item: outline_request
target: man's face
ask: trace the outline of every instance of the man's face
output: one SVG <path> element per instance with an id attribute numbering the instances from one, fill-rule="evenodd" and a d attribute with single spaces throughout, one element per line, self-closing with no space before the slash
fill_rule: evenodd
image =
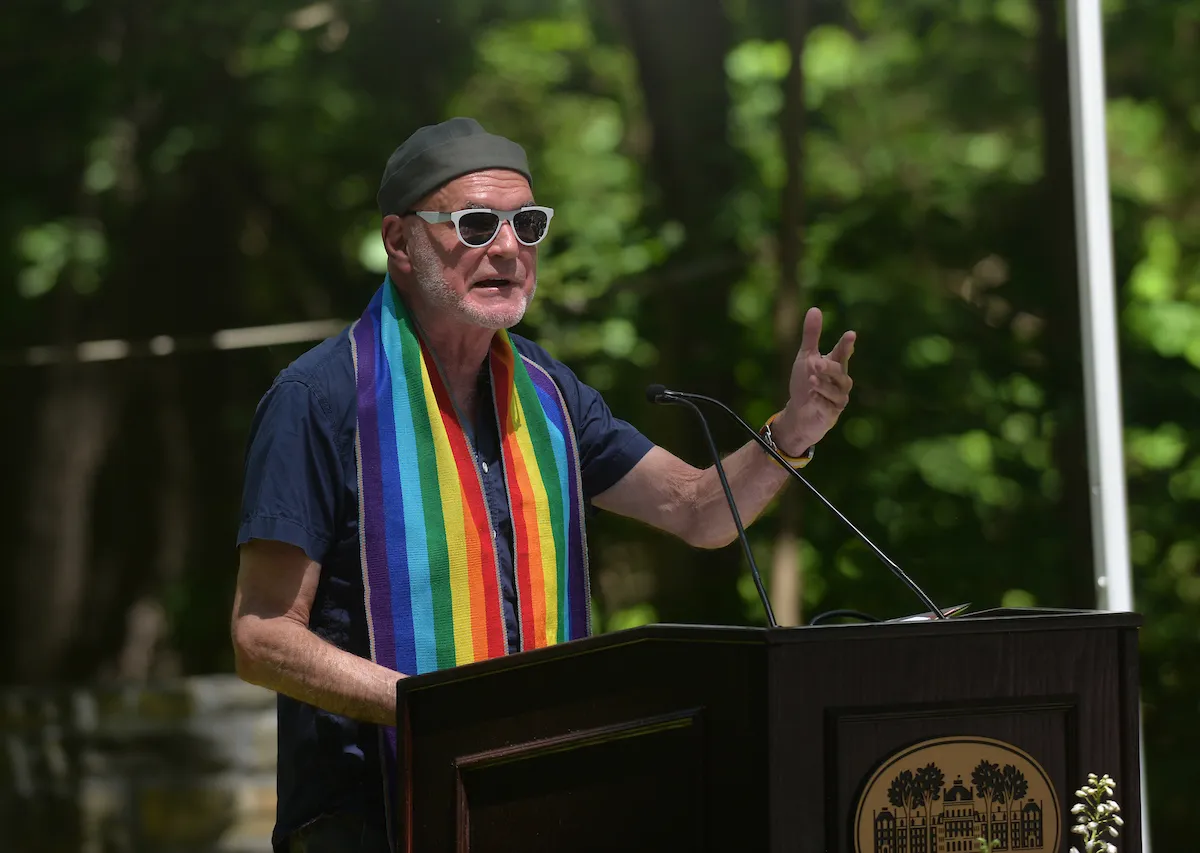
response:
<path id="1" fill-rule="evenodd" d="M 537 247 L 526 246 L 518 241 L 509 222 L 503 222 L 499 232 L 490 244 L 477 248 L 468 247 L 459 241 L 453 222 L 430 224 L 415 216 L 404 218 L 404 228 L 412 274 L 424 298 L 431 306 L 463 322 L 490 329 L 508 328 L 520 321 L 536 289 Z M 417 210 L 448 213 L 472 207 L 513 210 L 533 202 L 531 187 L 522 175 L 508 170 L 488 170 L 459 177 L 413 207 Z"/>

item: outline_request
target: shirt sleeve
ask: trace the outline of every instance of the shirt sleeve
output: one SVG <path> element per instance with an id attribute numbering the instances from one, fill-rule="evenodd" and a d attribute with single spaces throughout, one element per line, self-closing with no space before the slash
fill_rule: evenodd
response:
<path id="1" fill-rule="evenodd" d="M 299 547 L 312 561 L 323 562 L 334 541 L 336 505 L 342 477 L 336 440 L 328 415 L 314 391 L 302 380 L 286 379 L 275 383 L 260 403 L 251 428 L 245 459 L 245 473 L 237 545 L 241 545 L 253 539 L 274 540 Z"/>
<path id="2" fill-rule="evenodd" d="M 583 382 L 566 366 L 556 362 L 554 366 L 555 377 L 571 410 L 579 449 L 583 491 L 585 500 L 589 501 L 620 481 L 653 447 L 653 443 L 631 424 L 615 416 L 599 392 Z"/>

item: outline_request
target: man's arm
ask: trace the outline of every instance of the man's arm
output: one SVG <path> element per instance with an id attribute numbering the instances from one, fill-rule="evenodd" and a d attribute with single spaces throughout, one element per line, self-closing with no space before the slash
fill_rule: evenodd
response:
<path id="1" fill-rule="evenodd" d="M 703 470 L 693 467 L 662 448 L 655 446 L 618 483 L 593 499 L 593 504 L 602 509 L 639 520 L 679 537 L 695 548 L 720 548 L 734 541 L 737 533 L 715 466 Z M 750 442 L 722 461 L 743 524 L 748 525 L 763 511 L 790 477 L 755 444 Z"/>
<path id="2" fill-rule="evenodd" d="M 275 541 L 253 540 L 240 547 L 240 560 L 231 627 L 237 672 L 242 679 L 337 714 L 372 723 L 394 726 L 396 706 L 395 685 L 401 674 L 340 649 L 309 631 L 308 622 L 322 567 L 296 547 Z"/>
<path id="3" fill-rule="evenodd" d="M 700 471 L 660 447 L 652 448 L 620 481 L 593 499 L 594 506 L 639 520 L 677 536 L 697 548 L 719 548 L 735 540 L 737 533 L 715 466 Z M 847 331 L 827 357 L 818 351 L 822 316 L 815 307 L 806 314 L 802 344 L 794 364 L 789 386 L 790 401 L 772 426 L 772 433 L 783 453 L 797 456 L 817 443 L 835 423 L 848 402 L 852 382 L 846 369 L 854 348 L 855 334 Z M 759 516 L 790 477 L 753 441 L 722 461 L 740 516 L 746 525 Z"/>

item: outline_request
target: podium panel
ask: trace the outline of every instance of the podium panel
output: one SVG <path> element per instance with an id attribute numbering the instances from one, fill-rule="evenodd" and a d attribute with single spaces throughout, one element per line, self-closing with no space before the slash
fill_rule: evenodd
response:
<path id="1" fill-rule="evenodd" d="M 944 775 L 937 800 L 924 805 L 917 816 L 930 822 L 928 853 L 951 853 L 940 841 L 946 792 L 959 780 L 975 805 L 977 836 L 997 824 L 993 814 L 1003 806 L 1006 815 L 1029 806 L 1030 814 L 1057 812 L 1060 826 L 1074 801 L 1073 794 L 1091 772 L 1112 774 L 1124 791 L 1138 779 L 1136 630 L 1114 627 L 1130 616 L 1060 616 L 966 620 L 952 624 L 915 625 L 896 633 L 888 626 L 846 627 L 836 642 L 822 642 L 815 632 L 791 631 L 773 638 L 771 690 L 771 786 L 775 818 L 772 851 L 856 850 L 854 816 L 868 778 L 886 759 L 920 743 L 935 740 L 995 740 L 1015 750 L 1008 761 L 985 759 L 986 750 L 969 751 L 946 767 L 933 762 Z M 1057 805 L 1002 791 L 1003 804 L 980 794 L 978 781 L 988 782 L 984 762 L 1017 768 L 1022 752 L 1046 772 Z M 1062 830 L 1005 849 L 1060 851 L 1070 847 Z M 823 803 L 822 831 L 815 834 L 794 805 L 797 800 Z M 1123 850 L 1133 850 L 1139 832 L 1127 806 Z M 822 772 L 812 773 L 794 756 L 822 754 Z M 934 752 L 895 769 L 915 773 L 937 756 Z M 871 635 L 874 627 L 893 634 L 884 645 Z M 883 817 L 904 811 L 884 799 Z M 1017 840 L 1007 818 L 998 829 Z M 818 699 L 805 685 L 822 684 Z M 1034 787 L 1026 777 L 1025 789 L 1032 795 Z"/>
<path id="2" fill-rule="evenodd" d="M 560 853 L 564 851 L 608 851 L 636 849 L 700 849 L 703 845 L 705 779 L 703 721 L 700 712 L 685 712 L 577 732 L 459 759 L 458 847 L 478 853 L 511 853 L 515 844 L 526 853 Z M 512 837 L 513 827 L 537 827 L 537 833 Z"/>
<path id="3" fill-rule="evenodd" d="M 416 851 L 661 851 L 665 849 L 766 849 L 766 664 L 760 631 L 675 627 L 631 630 L 400 681 L 398 699 L 398 766 L 402 768 L 396 812 L 398 849 Z M 747 821 L 729 821 L 728 813 L 743 813 Z"/>
<path id="4" fill-rule="evenodd" d="M 653 625 L 404 680 L 398 682 L 398 785 L 394 814 L 398 851 L 738 851 L 882 853 L 967 853 L 979 834 L 1002 839 L 1002 850 L 1066 851 L 1073 793 L 1090 772 L 1111 774 L 1123 791 L 1138 791 L 1137 616 L 1066 611 L 997 612 L 939 622 L 767 629 Z M 1138 802 L 1125 797 L 1121 850 L 1140 850 Z"/>

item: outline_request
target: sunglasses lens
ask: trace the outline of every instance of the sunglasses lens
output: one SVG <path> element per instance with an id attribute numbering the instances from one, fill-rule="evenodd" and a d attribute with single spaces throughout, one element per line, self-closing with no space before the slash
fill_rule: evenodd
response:
<path id="1" fill-rule="evenodd" d="M 499 218 L 495 213 L 481 211 L 467 213 L 460 218 L 458 224 L 460 236 L 463 242 L 471 246 L 481 246 L 489 242 L 498 230 Z"/>
<path id="2" fill-rule="evenodd" d="M 514 230 L 519 239 L 526 244 L 534 244 L 540 242 L 546 234 L 548 223 L 548 218 L 545 212 L 540 210 L 522 210 L 515 215 L 513 221 Z"/>

